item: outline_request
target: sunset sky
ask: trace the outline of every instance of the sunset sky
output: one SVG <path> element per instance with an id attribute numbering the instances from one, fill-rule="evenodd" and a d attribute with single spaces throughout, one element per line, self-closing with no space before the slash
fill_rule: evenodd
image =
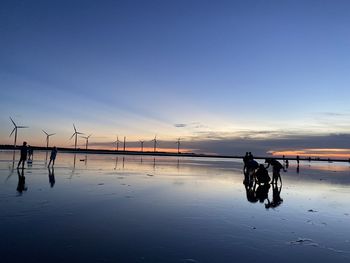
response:
<path id="1" fill-rule="evenodd" d="M 127 135 L 128 147 L 138 147 L 140 139 L 150 141 L 157 134 L 162 148 L 176 148 L 175 140 L 179 137 L 183 138 L 182 146 L 190 151 L 225 154 L 243 154 L 246 150 L 260 154 L 285 151 L 294 155 L 296 150 L 322 154 L 336 154 L 345 158 L 350 157 L 350 1 L 344 1 L 193 1 L 189 0 L 169 1 L 19 1 L 1 1 L 0 17 L 0 144 L 12 144 L 14 139 L 8 137 L 13 128 L 9 115 L 20 125 L 29 125 L 29 129 L 19 131 L 19 141 L 26 140 L 33 145 L 46 145 L 42 129 L 58 134 L 51 138 L 51 143 L 60 146 L 72 146 L 73 122 L 80 131 L 91 135 L 91 147 L 108 148 L 113 146 L 112 142 Z M 151 147 L 152 143 L 148 141 L 146 147 Z"/>

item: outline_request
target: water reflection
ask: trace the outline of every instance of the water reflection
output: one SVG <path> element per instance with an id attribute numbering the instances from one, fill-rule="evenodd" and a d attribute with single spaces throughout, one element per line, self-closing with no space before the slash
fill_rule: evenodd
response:
<path id="1" fill-rule="evenodd" d="M 55 184 L 55 178 L 54 171 L 54 167 L 50 168 L 49 166 L 48 169 L 48 173 L 49 181 L 51 188 L 53 188 Z"/>
<path id="2" fill-rule="evenodd" d="M 268 202 L 269 203 L 265 204 L 265 208 L 267 209 L 271 208 L 275 208 L 282 204 L 283 200 L 280 196 L 282 188 L 282 183 L 279 187 L 277 184 L 272 184 L 272 200 L 271 202 L 268 198 L 267 200 Z"/>
<path id="3" fill-rule="evenodd" d="M 256 197 L 259 201 L 260 203 L 264 203 L 265 200 L 268 199 L 268 195 L 270 187 L 270 184 L 266 184 L 262 185 L 259 185 L 256 190 Z"/>
<path id="4" fill-rule="evenodd" d="M 22 191 L 27 191 L 27 185 L 26 187 L 25 182 L 24 169 L 17 169 L 18 179 L 17 189 L 16 189 L 19 194 L 21 195 L 24 192 Z"/>

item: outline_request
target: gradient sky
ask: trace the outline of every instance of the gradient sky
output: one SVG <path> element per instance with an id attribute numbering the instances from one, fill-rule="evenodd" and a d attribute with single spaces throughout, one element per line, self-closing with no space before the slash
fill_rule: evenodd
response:
<path id="1" fill-rule="evenodd" d="M 20 131 L 19 140 L 25 139 L 36 145 L 44 145 L 44 137 L 41 129 L 57 133 L 51 142 L 61 146 L 73 145 L 69 138 L 73 131 L 72 122 L 81 131 L 92 135 L 92 146 L 107 146 L 119 136 L 127 136 L 128 140 L 151 139 L 156 135 L 165 142 L 181 136 L 192 150 L 205 152 L 228 153 L 236 151 L 234 145 L 224 152 L 219 145 L 253 140 L 249 147 L 254 150 L 254 140 L 271 142 L 261 152 L 293 148 L 282 142 L 276 145 L 274 139 L 300 139 L 298 149 L 310 146 L 308 138 L 320 138 L 327 141 L 335 135 L 346 136 L 350 133 L 350 87 L 350 1 L 344 1 L 180 1 L 12 1 L 1 1 L 0 19 L 0 143 L 10 143 L 14 140 L 8 136 L 12 129 L 9 115 L 20 125 L 29 125 L 30 129 Z M 339 146 L 330 139 L 328 145 L 311 144 L 311 148 L 350 148 L 348 140 Z M 207 141 L 219 143 L 208 149 Z"/>

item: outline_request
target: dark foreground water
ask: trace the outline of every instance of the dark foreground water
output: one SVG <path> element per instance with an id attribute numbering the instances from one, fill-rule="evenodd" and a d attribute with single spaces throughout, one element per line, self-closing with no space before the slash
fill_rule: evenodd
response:
<path id="1" fill-rule="evenodd" d="M 298 174 L 296 165 L 292 162 L 287 173 L 282 173 L 283 185 L 266 189 L 246 189 L 243 184 L 242 163 L 238 160 L 202 159 L 159 157 L 96 155 L 76 155 L 74 164 L 74 155 L 59 153 L 54 171 L 45 167 L 45 153 L 35 153 L 33 165 L 18 173 L 12 166 L 12 152 L 2 151 L 0 157 L 0 262 L 280 262 L 350 262 L 350 164 L 301 163 Z"/>

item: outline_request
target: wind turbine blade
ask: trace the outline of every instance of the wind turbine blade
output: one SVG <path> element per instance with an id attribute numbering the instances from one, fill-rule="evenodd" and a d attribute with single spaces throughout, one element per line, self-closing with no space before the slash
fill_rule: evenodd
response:
<path id="1" fill-rule="evenodd" d="M 73 122 L 73 127 L 75 132 L 77 132 L 76 128 Z"/>
<path id="2" fill-rule="evenodd" d="M 46 131 L 42 130 L 48 137 L 49 135 Z"/>
<path id="3" fill-rule="evenodd" d="M 27 126 L 17 126 L 17 128 L 30 128 Z"/>
<path id="4" fill-rule="evenodd" d="M 91 137 L 92 135 L 91 133 L 88 137 L 87 135 L 87 139 Z"/>
<path id="5" fill-rule="evenodd" d="M 14 126 L 16 127 L 16 125 L 12 118 L 10 117 L 9 117 Z"/>
<path id="6" fill-rule="evenodd" d="M 70 141 L 76 134 L 77 133 L 72 133 L 74 134 L 70 137 Z"/>
<path id="7" fill-rule="evenodd" d="M 77 132 L 75 133 L 78 134 L 83 134 L 85 133 Z"/>
<path id="8" fill-rule="evenodd" d="M 48 134 L 49 137 L 55 135 L 57 133 L 52 133 L 54 134 Z"/>
<path id="9" fill-rule="evenodd" d="M 11 138 L 11 136 L 16 129 L 16 127 L 15 127 L 10 134 L 9 138 L 10 136 Z"/>

